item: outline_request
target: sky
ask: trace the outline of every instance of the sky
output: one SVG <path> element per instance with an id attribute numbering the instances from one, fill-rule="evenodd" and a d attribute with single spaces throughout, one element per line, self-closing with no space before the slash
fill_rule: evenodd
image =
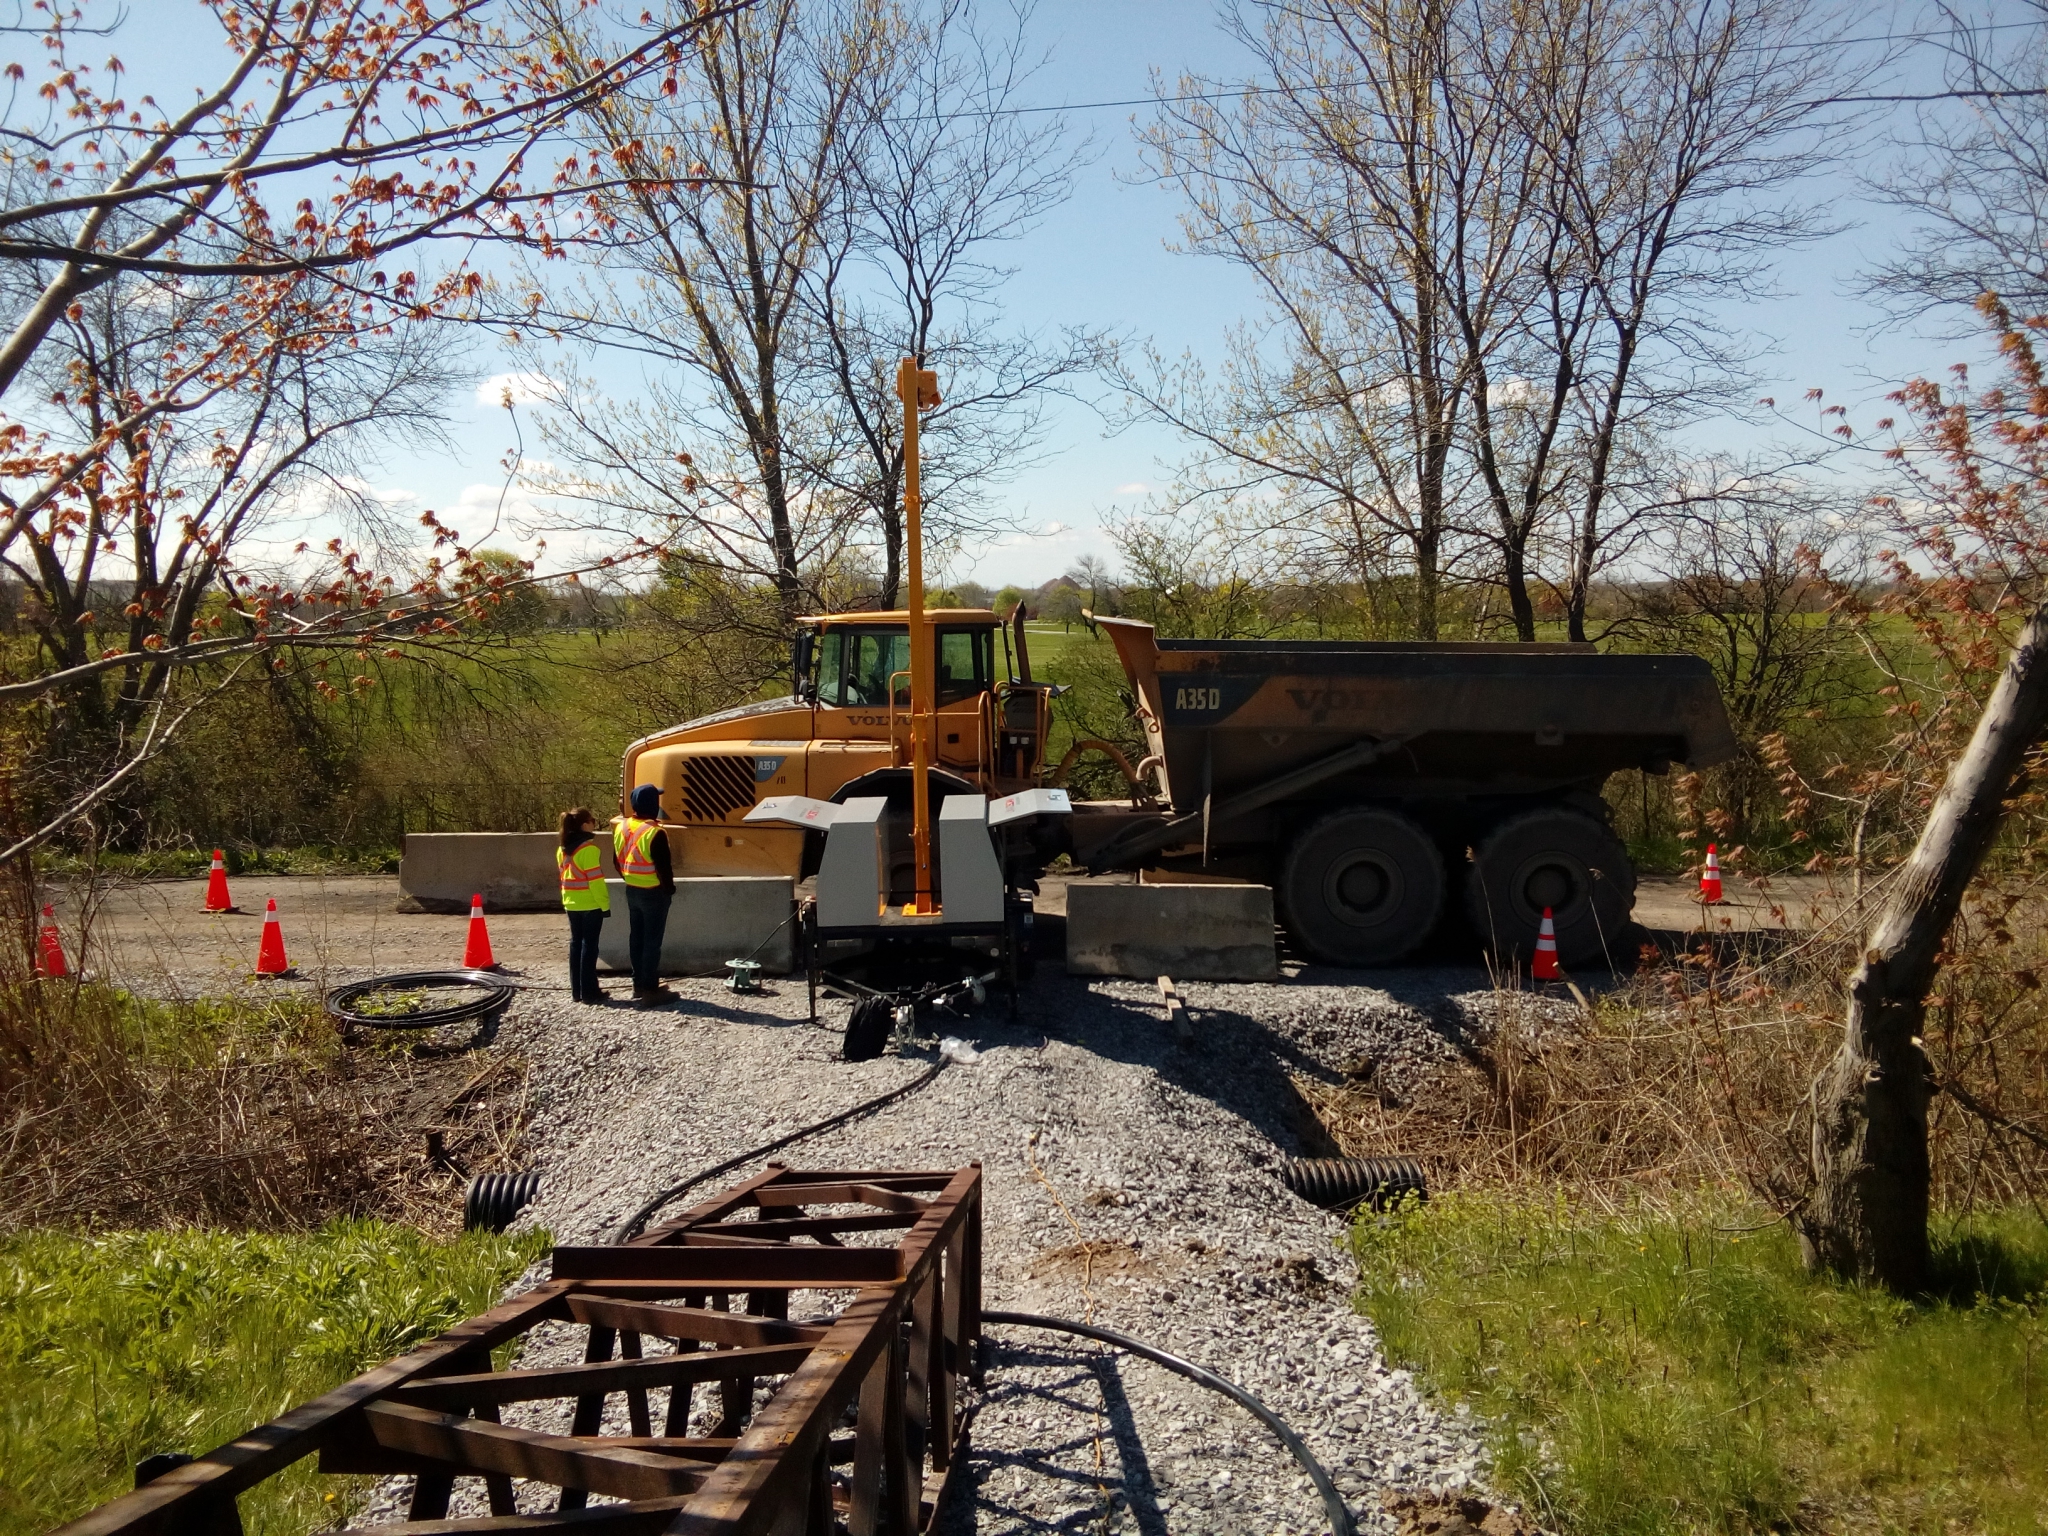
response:
<path id="1" fill-rule="evenodd" d="M 1006 322 L 1023 330 L 1095 327 L 1175 357 L 1185 351 L 1214 360 L 1231 325 L 1258 310 L 1250 279 L 1219 259 L 1176 253 L 1178 194 L 1144 181 L 1134 133 L 1144 107 L 1083 105 L 1068 115 L 1094 148 L 1069 197 L 1000 257 L 1015 272 L 1002 288 Z M 1843 137 L 1840 167 L 1804 190 L 1845 225 L 1841 234 L 1785 253 L 1776 265 L 1774 297 L 1733 307 L 1719 319 L 1762 351 L 1757 392 L 1789 403 L 1816 386 L 1867 422 L 1884 392 L 1910 376 L 1936 374 L 1969 348 L 1919 329 L 1885 325 L 1858 285 L 1868 261 L 1900 238 L 1900 215 L 1866 198 L 1856 177 L 1883 161 L 1888 132 L 1910 122 L 1880 118 Z M 1169 481 L 1182 446 L 1161 427 L 1110 432 L 1103 413 L 1081 400 L 1058 401 L 1034 463 L 998 492 L 1003 532 L 987 545 L 957 555 L 944 575 L 986 583 L 1034 585 L 1060 574 L 1085 553 L 1114 559 L 1102 522 Z M 1033 42 L 1050 58 L 1027 95 L 1047 106 L 1144 101 L 1156 75 L 1170 82 L 1183 72 L 1242 77 L 1246 61 L 1200 0 L 1039 0 L 1030 25 Z M 479 378 L 448 400 L 450 449 L 361 463 L 357 477 L 397 513 L 433 507 L 473 539 L 498 513 L 513 433 L 498 400 L 510 374 L 525 366 L 479 335 L 471 359 Z M 128 0 L 128 20 L 115 43 L 136 81 L 157 89 L 215 79 L 223 55 L 195 0 Z M 1760 445 L 1772 429 L 1753 418 L 1710 422 L 1695 434 L 1701 447 L 1738 449 Z M 1926 26 L 1926 10 L 1907 4 L 1861 10 L 1854 23 L 1860 33 L 1907 32 Z M 1925 87 L 1938 76 L 1926 54 L 1904 60 L 1896 78 Z M 317 530 L 311 517 L 304 527 L 272 529 L 278 548 Z M 504 529 L 490 543 L 531 552 L 531 543 Z"/>

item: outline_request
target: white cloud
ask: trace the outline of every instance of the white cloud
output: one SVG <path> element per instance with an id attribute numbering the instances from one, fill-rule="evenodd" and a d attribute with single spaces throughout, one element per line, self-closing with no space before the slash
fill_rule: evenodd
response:
<path id="1" fill-rule="evenodd" d="M 1117 487 L 1115 493 L 1119 496 L 1135 496 L 1148 494 L 1151 488 L 1147 483 L 1134 481 Z"/>
<path id="2" fill-rule="evenodd" d="M 561 388 L 560 382 L 543 373 L 530 371 L 518 371 L 495 374 L 484 380 L 477 388 L 476 397 L 478 405 L 489 409 L 503 408 L 508 400 L 515 405 L 551 402 L 559 396 Z"/>

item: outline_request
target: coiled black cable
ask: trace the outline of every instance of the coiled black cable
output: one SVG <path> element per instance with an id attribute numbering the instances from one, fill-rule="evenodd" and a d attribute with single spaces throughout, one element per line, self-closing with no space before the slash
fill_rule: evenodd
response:
<path id="1" fill-rule="evenodd" d="M 1091 1324 L 1036 1314 L 1004 1311 L 983 1311 L 980 1318 L 983 1324 L 1012 1325 L 1066 1333 L 1105 1343 L 1148 1360 L 1229 1398 L 1252 1414 L 1276 1434 L 1310 1478 L 1320 1494 L 1334 1536 L 1356 1536 L 1356 1521 L 1330 1476 L 1296 1432 L 1252 1394 L 1206 1368 L 1117 1331 Z"/>
<path id="2" fill-rule="evenodd" d="M 610 1242 L 622 1245 L 637 1236 L 654 1213 L 689 1189 L 806 1138 L 831 1130 L 882 1108 L 927 1086 L 951 1063 L 951 1057 L 941 1056 L 926 1072 L 910 1082 L 835 1115 L 726 1160 L 701 1171 L 657 1194 L 614 1232 Z"/>
<path id="3" fill-rule="evenodd" d="M 509 1005 L 519 989 L 512 983 L 486 972 L 472 970 L 450 970 L 394 974 L 347 984 L 327 992 L 323 1003 L 327 1013 L 343 1025 L 403 1029 L 427 1029 L 484 1017 Z M 441 1007 L 398 1012 L 362 1011 L 356 1007 L 362 1000 L 382 991 L 470 988 L 480 995 L 462 1002 Z"/>

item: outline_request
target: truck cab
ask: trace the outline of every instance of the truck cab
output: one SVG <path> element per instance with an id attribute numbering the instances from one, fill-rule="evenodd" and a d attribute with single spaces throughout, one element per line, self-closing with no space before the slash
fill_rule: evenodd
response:
<path id="1" fill-rule="evenodd" d="M 625 754 L 622 793 L 646 782 L 662 787 L 665 822 L 678 875 L 781 874 L 802 877 L 806 834 L 795 829 L 741 825 L 761 797 L 794 794 L 839 801 L 862 795 L 907 795 L 909 787 L 909 614 L 898 610 L 821 615 L 801 618 L 791 644 L 792 695 L 737 708 L 662 730 L 631 745 Z M 1031 681 L 1021 621 L 1011 627 L 987 609 L 937 609 L 924 614 L 935 662 L 935 787 L 999 797 L 1037 783 L 1049 724 L 1049 688 Z"/>

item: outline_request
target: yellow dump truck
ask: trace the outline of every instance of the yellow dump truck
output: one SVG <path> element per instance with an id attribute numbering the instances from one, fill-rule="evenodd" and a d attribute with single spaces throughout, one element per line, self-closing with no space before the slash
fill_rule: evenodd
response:
<path id="1" fill-rule="evenodd" d="M 1231 874 L 1270 884 L 1295 944 L 1331 964 L 1385 964 L 1408 953 L 1454 910 L 1494 946 L 1527 954 L 1547 907 L 1566 963 L 1626 953 L 1619 943 L 1633 903 L 1635 876 L 1599 793 L 1611 772 L 1723 762 L 1735 746 L 1711 669 L 1694 655 L 1604 655 L 1583 644 L 1160 640 L 1149 624 L 1102 618 L 1126 672 L 1148 755 L 1125 769 L 1130 799 L 1073 803 L 1073 815 L 1034 821 L 1029 841 L 1005 846 L 1009 878 L 1027 884 L 1059 852 L 1092 869 L 1158 868 Z M 809 874 L 819 834 L 742 822 L 760 799 L 791 794 L 838 802 L 871 795 L 909 806 L 909 615 L 869 611 L 803 619 L 792 647 L 794 694 L 679 725 L 636 742 L 626 753 L 622 786 L 660 785 L 679 874 Z M 995 798 L 1057 780 L 1062 765 L 1046 762 L 1052 688 L 1032 679 L 1023 626 L 984 610 L 928 610 L 936 676 L 933 798 L 969 792 Z"/>

